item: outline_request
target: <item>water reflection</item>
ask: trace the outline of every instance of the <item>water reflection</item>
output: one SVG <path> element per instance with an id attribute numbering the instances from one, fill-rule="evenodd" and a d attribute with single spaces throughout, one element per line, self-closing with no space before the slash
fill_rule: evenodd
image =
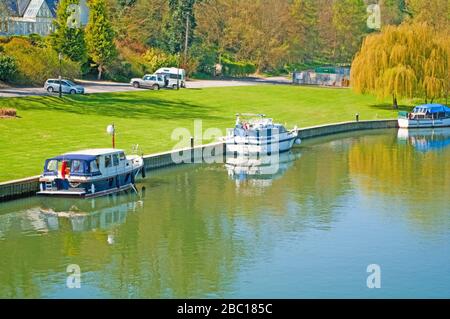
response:
<path id="1" fill-rule="evenodd" d="M 140 184 L 141 196 L 132 193 L 87 200 L 32 198 L 0 204 L 0 297 L 26 297 L 93 296 L 121 298 L 199 297 L 321 297 L 370 296 L 365 289 L 365 277 L 362 286 L 354 282 L 355 272 L 365 276 L 366 265 L 381 260 L 387 265 L 396 265 L 403 253 L 406 263 L 389 270 L 391 278 L 400 278 L 405 271 L 428 274 L 431 286 L 437 282 L 444 288 L 450 288 L 450 282 L 442 279 L 442 273 L 450 269 L 436 266 L 449 255 L 441 250 L 450 242 L 449 210 L 447 197 L 450 190 L 449 147 L 440 152 L 418 153 L 413 145 L 399 143 L 397 130 L 387 130 L 331 136 L 304 142 L 299 150 L 281 155 L 278 170 L 266 171 L 269 159 L 263 158 L 209 165 L 187 165 L 153 172 Z M 82 291 L 77 294 L 64 288 L 66 276 L 65 270 L 68 264 L 79 264 L 83 273 Z M 402 286 L 406 281 L 394 282 L 400 294 L 407 296 L 413 291 Z M 419 287 L 426 287 L 428 283 L 413 281 Z M 411 229 L 404 226 L 410 223 L 421 226 Z M 422 249 L 432 255 L 421 258 Z M 388 288 L 380 290 L 380 295 L 389 292 Z"/>
<path id="2" fill-rule="evenodd" d="M 431 151 L 439 151 L 449 146 L 450 146 L 450 130 L 447 128 L 436 128 L 432 129 L 398 129 L 398 139 L 400 143 L 404 142 L 408 143 L 414 147 L 417 151 L 425 153 Z"/>
<path id="3" fill-rule="evenodd" d="M 282 177 L 293 164 L 296 159 L 300 158 L 301 154 L 298 150 L 277 154 L 260 156 L 255 154 L 249 155 L 227 156 L 225 166 L 231 179 L 236 181 L 237 186 L 246 181 L 251 183 L 252 185 L 266 187 L 272 185 L 273 181 Z"/>
<path id="4" fill-rule="evenodd" d="M 125 223 L 128 214 L 137 211 L 143 207 L 143 201 L 140 196 L 132 193 L 124 194 L 112 194 L 101 199 L 76 199 L 39 197 L 31 201 L 36 206 L 30 207 L 20 212 L 9 214 L 0 214 L 0 239 L 9 233 L 18 231 L 21 233 L 30 235 L 35 234 L 42 234 L 54 231 L 66 231 L 79 232 L 111 229 Z"/>
<path id="5" fill-rule="evenodd" d="M 39 210 L 42 219 L 46 221 L 48 229 L 53 230 L 57 230 L 64 225 L 66 221 L 69 223 L 71 231 L 78 232 L 94 230 L 98 229 L 103 230 L 107 230 L 118 226 L 125 223 L 128 214 L 136 212 L 143 208 L 143 200 L 138 198 L 136 194 L 116 194 L 105 197 L 107 199 L 88 199 L 77 201 L 58 199 L 50 199 L 46 198 Z"/>

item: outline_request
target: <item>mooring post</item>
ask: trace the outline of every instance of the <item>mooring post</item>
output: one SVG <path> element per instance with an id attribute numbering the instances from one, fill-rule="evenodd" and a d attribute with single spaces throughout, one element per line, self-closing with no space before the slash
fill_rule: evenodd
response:
<path id="1" fill-rule="evenodd" d="M 190 140 L 191 148 L 191 163 L 194 163 L 194 137 L 191 136 Z"/>

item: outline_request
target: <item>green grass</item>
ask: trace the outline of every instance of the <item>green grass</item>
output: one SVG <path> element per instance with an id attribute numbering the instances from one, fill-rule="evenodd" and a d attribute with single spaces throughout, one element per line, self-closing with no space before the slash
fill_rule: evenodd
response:
<path id="1" fill-rule="evenodd" d="M 203 119 L 203 129 L 214 127 L 220 128 L 225 133 L 225 128 L 234 126 L 234 113 L 241 112 L 263 113 L 290 127 L 296 125 L 303 127 L 320 124 L 354 120 L 355 113 L 360 113 L 360 120 L 395 118 L 398 112 L 392 110 L 388 103 L 382 104 L 373 97 L 358 95 L 347 89 L 331 89 L 283 86 L 253 86 L 203 89 L 149 91 L 64 97 L 61 101 L 58 97 L 29 97 L 0 99 L 0 107 L 15 108 L 18 112 L 19 119 L 0 119 L 0 182 L 40 174 L 45 158 L 66 152 L 85 148 L 110 147 L 112 138 L 105 133 L 107 125 L 114 122 L 117 130 L 117 146 L 130 152 L 132 144 L 139 144 L 145 154 L 170 150 L 178 141 L 171 141 L 171 133 L 175 128 L 184 127 L 193 131 L 193 119 Z"/>

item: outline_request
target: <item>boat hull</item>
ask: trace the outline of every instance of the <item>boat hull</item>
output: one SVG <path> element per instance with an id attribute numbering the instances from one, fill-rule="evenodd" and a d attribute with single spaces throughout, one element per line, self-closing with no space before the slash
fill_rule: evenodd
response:
<path id="1" fill-rule="evenodd" d="M 299 140 L 297 133 L 279 140 L 275 140 L 268 141 L 256 139 L 233 137 L 228 137 L 226 140 L 226 148 L 227 152 L 231 153 L 244 154 L 274 154 L 279 153 L 286 152 L 292 149 L 294 143 L 300 143 L 300 138 Z"/>
<path id="2" fill-rule="evenodd" d="M 436 119 L 435 120 L 431 119 L 414 119 L 402 118 L 398 119 L 399 128 L 424 128 L 445 127 L 450 127 L 450 118 Z"/>
<path id="3" fill-rule="evenodd" d="M 45 196 L 74 197 L 89 198 L 102 196 L 132 189 L 136 180 L 144 168 L 143 166 L 142 166 L 126 172 L 113 176 L 107 177 L 89 178 L 82 181 L 74 179 L 70 179 L 64 180 L 56 178 L 40 178 L 40 190 L 37 195 Z"/>

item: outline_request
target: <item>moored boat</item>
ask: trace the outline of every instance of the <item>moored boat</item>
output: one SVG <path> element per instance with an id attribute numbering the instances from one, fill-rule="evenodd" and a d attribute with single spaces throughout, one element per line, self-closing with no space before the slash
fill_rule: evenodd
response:
<path id="1" fill-rule="evenodd" d="M 239 154 L 274 154 L 288 151 L 293 147 L 294 143 L 301 144 L 297 128 L 288 131 L 282 124 L 273 123 L 273 119 L 267 118 L 261 114 L 256 115 L 250 114 L 237 114 L 236 124 L 234 128 L 228 129 L 225 140 L 227 152 L 231 152 Z M 242 116 L 253 116 L 247 120 L 242 118 Z"/>
<path id="2" fill-rule="evenodd" d="M 113 193 L 133 188 L 136 180 L 140 176 L 145 177 L 145 171 L 143 158 L 136 155 L 126 156 L 123 150 L 111 149 L 90 149 L 76 152 L 68 153 L 45 160 L 44 171 L 39 179 L 40 187 L 39 195 L 64 196 L 87 197 L 95 197 Z"/>
<path id="3" fill-rule="evenodd" d="M 405 112 L 400 112 L 399 114 L 398 123 L 400 128 L 423 128 L 442 127 L 446 127 L 450 126 L 450 108 L 446 106 L 439 104 L 423 104 L 415 107 L 411 113 Z"/>

